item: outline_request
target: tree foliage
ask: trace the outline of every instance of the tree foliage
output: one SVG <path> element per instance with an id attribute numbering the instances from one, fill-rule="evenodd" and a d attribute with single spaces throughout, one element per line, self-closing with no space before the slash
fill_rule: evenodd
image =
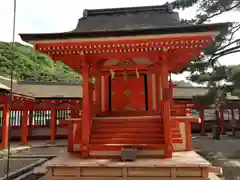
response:
<path id="1" fill-rule="evenodd" d="M 209 105 L 212 104 L 218 105 L 225 102 L 224 100 L 228 93 L 232 93 L 236 95 L 240 96 L 240 91 L 237 89 L 240 89 L 240 66 L 224 66 L 219 63 L 219 58 L 231 54 L 235 53 L 240 52 L 240 39 L 235 37 L 236 33 L 240 30 L 240 22 L 232 22 L 227 33 L 221 34 L 216 38 L 216 42 L 204 49 L 203 53 L 199 57 L 195 57 L 190 64 L 185 67 L 183 71 L 187 71 L 190 74 L 188 78 L 191 81 L 196 83 L 205 85 L 209 87 L 208 93 L 204 96 L 199 96 L 195 97 L 200 103 Z M 171 3 L 171 6 L 175 9 L 180 9 L 185 10 L 190 7 L 196 8 L 196 14 L 193 18 L 187 19 L 182 20 L 183 23 L 200 24 L 209 22 L 215 18 L 228 12 L 233 11 L 240 11 L 240 0 L 176 0 Z"/>
<path id="2" fill-rule="evenodd" d="M 55 63 L 47 56 L 34 50 L 34 49 L 29 46 L 23 45 L 19 43 L 15 43 L 13 44 L 5 42 L 0 42 L 0 75 L 3 76 L 9 77 L 11 73 L 11 67 L 13 62 L 14 72 L 14 78 L 18 80 L 39 81 L 50 81 L 73 82 L 77 82 L 81 80 L 81 76 L 77 73 L 61 62 L 57 62 Z"/>

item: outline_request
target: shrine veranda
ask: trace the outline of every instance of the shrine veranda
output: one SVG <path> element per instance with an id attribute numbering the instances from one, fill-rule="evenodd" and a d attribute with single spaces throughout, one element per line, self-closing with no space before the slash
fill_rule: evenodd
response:
<path id="1" fill-rule="evenodd" d="M 201 119 L 188 116 L 187 112 L 174 109 L 173 97 L 168 77 L 170 73 L 179 73 L 195 56 L 199 56 L 203 49 L 214 42 L 216 36 L 228 29 L 228 23 L 196 25 L 182 25 L 178 13 L 172 11 L 168 6 L 158 6 L 89 10 L 85 10 L 83 16 L 79 21 L 77 27 L 73 31 L 61 33 L 37 34 L 19 34 L 23 40 L 34 45 L 37 50 L 50 56 L 54 60 L 59 60 L 75 70 L 81 73 L 83 81 L 83 96 L 81 113 L 72 117 L 65 121 L 68 126 L 68 154 L 48 162 L 48 172 L 45 179 L 112 179 L 116 180 L 125 179 L 148 179 L 152 180 L 159 179 L 182 179 L 201 180 L 210 179 L 209 172 L 220 173 L 220 169 L 213 167 L 205 160 L 191 150 L 191 123 L 199 123 Z M 133 162 L 119 162 L 121 149 L 131 147 L 137 149 L 137 160 Z"/>

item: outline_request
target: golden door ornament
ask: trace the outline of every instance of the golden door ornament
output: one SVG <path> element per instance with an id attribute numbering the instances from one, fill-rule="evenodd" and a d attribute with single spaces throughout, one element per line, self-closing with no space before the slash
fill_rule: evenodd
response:
<path id="1" fill-rule="evenodd" d="M 129 89 L 125 89 L 124 94 L 127 96 L 131 96 L 132 95 L 132 91 Z"/>

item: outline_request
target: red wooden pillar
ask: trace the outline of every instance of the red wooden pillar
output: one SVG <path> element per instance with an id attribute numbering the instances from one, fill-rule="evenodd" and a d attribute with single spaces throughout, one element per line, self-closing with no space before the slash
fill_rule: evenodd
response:
<path id="1" fill-rule="evenodd" d="M 152 81 L 153 77 L 152 79 L 152 73 L 148 73 L 147 81 L 148 87 L 148 112 L 152 112 L 153 111 L 153 107 L 152 94 Z"/>
<path id="2" fill-rule="evenodd" d="M 90 132 L 91 114 L 91 110 L 90 112 L 91 106 L 91 97 L 90 92 L 91 94 L 91 89 L 89 81 L 90 76 L 89 67 L 85 62 L 81 72 L 82 73 L 83 83 L 82 82 L 83 88 L 83 93 L 82 112 L 82 124 L 81 128 L 82 146 L 83 147 L 82 156 L 86 157 L 87 155 L 88 157 L 88 153 L 87 151 L 83 151 L 88 147 L 85 146 L 88 146 L 90 138 Z"/>
<path id="3" fill-rule="evenodd" d="M 55 103 L 54 101 L 53 106 L 51 109 L 51 113 L 50 128 L 50 142 L 53 143 L 55 141 L 56 137 L 56 129 L 57 131 L 56 126 L 56 112 Z"/>
<path id="4" fill-rule="evenodd" d="M 164 133 L 164 137 L 166 146 L 165 153 L 165 157 L 169 157 L 168 158 L 172 157 L 173 147 L 171 136 L 171 130 L 170 113 L 170 107 L 169 90 L 168 72 L 168 66 L 165 64 L 166 62 L 162 64 L 161 69 L 161 80 L 162 84 L 163 100 L 163 115 Z"/>
<path id="5" fill-rule="evenodd" d="M 200 120 L 201 118 L 200 128 L 201 134 L 204 135 L 205 133 L 204 119 L 204 108 L 201 104 L 199 110 Z"/>
<path id="6" fill-rule="evenodd" d="M 96 76 L 95 89 L 95 110 L 96 114 L 99 114 L 101 111 L 101 76 L 99 75 Z"/>
<path id="7" fill-rule="evenodd" d="M 156 110 L 157 112 L 161 112 L 161 107 L 160 92 L 160 76 L 157 74 L 155 74 L 156 84 Z"/>
<path id="8" fill-rule="evenodd" d="M 170 84 L 168 85 L 170 85 L 169 90 L 169 94 L 170 98 L 169 96 L 171 104 L 173 104 L 174 103 L 173 90 L 174 85 L 173 85 L 171 81 L 170 80 Z"/>
<path id="9" fill-rule="evenodd" d="M 22 117 L 21 128 L 21 141 L 22 145 L 26 145 L 28 144 L 27 140 L 28 142 L 28 123 L 27 125 L 28 121 L 28 106 L 25 104 L 26 107 L 24 109 L 22 113 Z"/>
<path id="10" fill-rule="evenodd" d="M 3 149 L 7 149 L 8 147 L 9 139 L 8 135 L 9 131 L 9 122 L 10 108 L 10 104 L 8 103 L 6 103 L 3 109 L 3 113 L 2 126 L 2 147 Z"/>
<path id="11" fill-rule="evenodd" d="M 109 92 L 110 94 L 109 89 L 109 76 L 105 75 L 104 78 L 104 103 L 103 112 L 108 112 L 109 110 Z"/>
<path id="12" fill-rule="evenodd" d="M 74 139 L 74 126 L 73 128 L 74 124 L 74 121 L 68 121 L 68 152 L 73 152 L 74 148 L 74 141 L 73 143 Z"/>
<path id="13" fill-rule="evenodd" d="M 225 129 L 224 116 L 224 109 L 220 109 L 220 124 L 221 134 L 225 134 Z"/>
<path id="14" fill-rule="evenodd" d="M 89 76 L 89 108 L 90 120 L 89 118 L 90 128 L 91 128 L 93 114 L 95 114 L 96 113 L 93 105 L 93 92 L 94 88 L 91 80 L 91 76 Z M 89 134 L 90 136 L 90 133 Z"/>

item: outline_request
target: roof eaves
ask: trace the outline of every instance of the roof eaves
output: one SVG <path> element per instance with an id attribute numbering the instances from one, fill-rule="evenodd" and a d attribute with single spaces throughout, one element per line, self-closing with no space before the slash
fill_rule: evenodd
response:
<path id="1" fill-rule="evenodd" d="M 18 34 L 21 36 L 22 40 L 26 41 L 49 40 L 63 39 L 80 38 L 86 38 L 107 37 L 113 37 L 126 36 L 147 35 L 169 34 L 188 33 L 193 33 L 215 31 L 227 31 L 229 24 L 230 23 L 215 23 L 217 24 L 213 24 L 191 25 L 186 25 L 170 27 L 159 28 L 143 29 L 132 29 L 113 31 L 103 31 L 81 32 L 76 32 L 72 31 L 70 32 L 56 33 L 34 34 Z"/>

